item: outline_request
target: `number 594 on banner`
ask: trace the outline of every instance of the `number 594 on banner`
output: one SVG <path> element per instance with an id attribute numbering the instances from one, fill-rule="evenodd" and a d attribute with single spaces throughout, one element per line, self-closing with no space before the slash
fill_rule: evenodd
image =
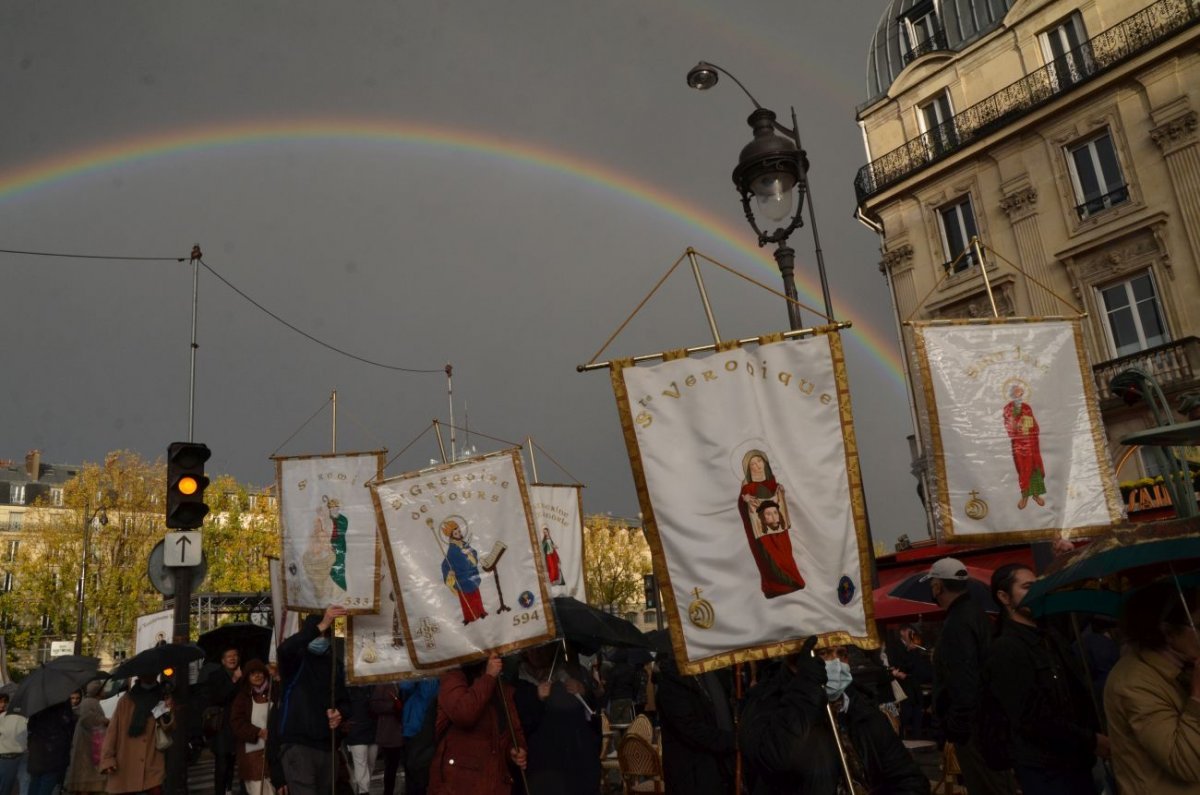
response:
<path id="1" fill-rule="evenodd" d="M 171 532 L 166 534 L 164 539 L 163 558 L 164 565 L 168 567 L 189 567 L 200 566 L 202 559 L 202 533 L 197 531 L 190 532 Z"/>

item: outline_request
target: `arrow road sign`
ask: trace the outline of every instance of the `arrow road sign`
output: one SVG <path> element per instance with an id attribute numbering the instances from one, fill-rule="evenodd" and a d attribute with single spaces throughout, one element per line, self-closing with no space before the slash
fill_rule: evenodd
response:
<path id="1" fill-rule="evenodd" d="M 171 532 L 166 534 L 164 539 L 163 560 L 164 565 L 170 567 L 192 567 L 200 565 L 202 557 L 201 531 L 190 531 L 188 532 Z"/>

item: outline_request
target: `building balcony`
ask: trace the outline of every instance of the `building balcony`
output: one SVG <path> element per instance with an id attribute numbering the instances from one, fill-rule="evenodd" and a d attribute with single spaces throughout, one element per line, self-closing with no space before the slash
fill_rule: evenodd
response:
<path id="1" fill-rule="evenodd" d="M 859 203 L 915 173 L 979 140 L 1032 111 L 1064 95 L 1200 21 L 1200 5 L 1190 0 L 1159 0 L 1150 6 L 1097 35 L 1080 46 L 956 115 L 861 168 L 855 179 L 856 196 Z"/>
<path id="2" fill-rule="evenodd" d="M 923 55 L 933 52 L 947 50 L 948 48 L 946 34 L 943 28 L 938 27 L 924 40 L 918 43 L 911 49 L 904 54 L 904 63 L 907 65 Z"/>
<path id="3" fill-rule="evenodd" d="M 1140 369 L 1153 377 L 1168 396 L 1192 388 L 1200 388 L 1200 338 L 1192 336 L 1095 365 L 1093 371 L 1101 407 L 1104 411 L 1122 405 L 1121 398 L 1112 395 L 1109 385 L 1111 379 L 1124 370 L 1132 367 Z"/>

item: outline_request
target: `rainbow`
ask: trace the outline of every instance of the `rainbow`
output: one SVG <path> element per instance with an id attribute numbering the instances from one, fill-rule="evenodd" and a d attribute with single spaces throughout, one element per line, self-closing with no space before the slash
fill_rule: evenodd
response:
<path id="1" fill-rule="evenodd" d="M 67 152 L 0 173 L 0 201 L 6 201 L 38 189 L 86 177 L 128 164 L 190 153 L 214 151 L 264 143 L 361 141 L 408 144 L 501 159 L 578 179 L 671 217 L 703 238 L 719 240 L 772 274 L 777 273 L 773 260 L 754 244 L 749 231 L 644 181 L 582 157 L 517 140 L 472 131 L 384 119 L 340 119 L 247 120 L 200 127 L 158 131 Z M 891 382 L 903 389 L 904 383 L 902 364 L 893 331 L 880 329 L 867 320 L 850 317 L 855 322 L 849 337 L 853 344 L 863 347 Z M 802 300 L 811 305 L 820 305 L 820 286 L 806 274 L 797 274 Z M 849 302 L 834 295 L 835 306 L 849 306 Z"/>

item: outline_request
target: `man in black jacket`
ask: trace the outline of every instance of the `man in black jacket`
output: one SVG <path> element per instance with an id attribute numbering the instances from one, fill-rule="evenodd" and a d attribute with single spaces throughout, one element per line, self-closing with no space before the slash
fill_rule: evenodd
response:
<path id="1" fill-rule="evenodd" d="M 1091 775 L 1097 754 L 1108 757 L 1108 738 L 1097 732 L 1098 722 L 1083 672 L 1064 641 L 1054 630 L 1040 626 L 1020 603 L 1036 575 L 1024 565 L 1012 564 L 997 569 L 992 580 L 992 594 L 1003 610 L 1001 632 L 992 645 L 985 676 L 995 701 L 1007 720 L 1009 750 L 1017 778 L 1025 795 L 1094 795 L 1096 788 Z"/>
<path id="2" fill-rule="evenodd" d="M 672 655 L 660 655 L 656 694 L 656 705 L 662 730 L 664 778 L 667 791 L 703 795 L 723 795 L 733 790 L 736 739 L 728 688 L 720 672 L 713 671 L 695 676 L 687 676 L 680 673 Z"/>
<path id="3" fill-rule="evenodd" d="M 964 564 L 953 558 L 944 558 L 935 562 L 922 581 L 930 581 L 933 595 L 939 606 L 947 612 L 934 654 L 933 711 L 947 740 L 954 743 L 965 784 L 970 795 L 1011 795 L 1015 790 L 1010 771 L 993 771 L 984 760 L 978 743 L 976 723 L 982 687 L 980 675 L 986 662 L 991 636 L 991 625 L 982 608 L 971 596 L 968 590 L 969 574 Z"/>
<path id="4" fill-rule="evenodd" d="M 817 638 L 811 638 L 801 654 L 790 656 L 777 672 L 751 689 L 741 715 L 739 738 L 747 768 L 750 795 L 833 795 L 841 790 L 845 781 L 829 711 L 832 695 L 839 734 L 856 787 L 880 795 L 928 795 L 931 785 L 891 727 L 890 723 L 860 690 L 842 690 L 850 682 L 848 666 L 841 669 L 840 682 L 831 689 L 827 688 L 826 662 L 809 654 Z M 834 659 L 831 666 L 845 665 Z"/>
<path id="5" fill-rule="evenodd" d="M 323 615 L 308 615 L 297 633 L 286 639 L 278 648 L 277 658 L 283 689 L 278 711 L 278 728 L 279 758 L 273 774 L 273 784 L 288 786 L 288 795 L 317 795 L 329 792 L 334 770 L 333 737 L 336 730 L 350 710 L 343 668 L 333 651 L 331 629 L 334 619 L 347 614 L 341 606 L 329 606 Z M 278 770 L 287 781 L 277 781 Z"/>

